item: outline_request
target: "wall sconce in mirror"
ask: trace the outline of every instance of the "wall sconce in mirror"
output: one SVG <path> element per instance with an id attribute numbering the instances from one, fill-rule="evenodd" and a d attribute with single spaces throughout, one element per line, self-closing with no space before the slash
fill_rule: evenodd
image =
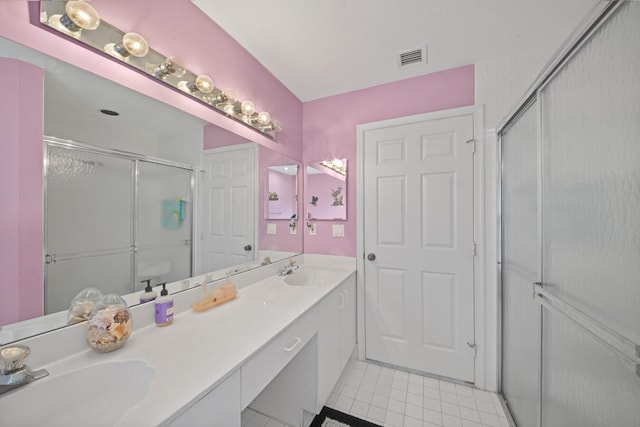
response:
<path id="1" fill-rule="evenodd" d="M 85 46 L 107 54 L 116 60 L 144 73 L 148 76 L 177 89 L 183 93 L 234 120 L 243 123 L 274 140 L 276 132 L 282 131 L 282 123 L 276 120 L 271 121 L 271 114 L 265 111 L 259 113 L 252 101 L 239 102 L 231 89 L 222 90 L 216 87 L 211 77 L 204 74 L 196 74 L 192 72 L 173 56 L 166 56 L 151 48 L 143 36 L 134 32 L 124 32 L 101 19 L 96 9 L 83 1 L 48 0 L 40 2 L 40 24 L 58 34 L 71 37 Z"/>
<path id="2" fill-rule="evenodd" d="M 186 69 L 179 60 L 172 56 L 170 56 L 165 58 L 162 62 L 158 64 L 154 64 L 150 63 L 145 64 L 145 70 L 154 76 L 159 79 L 164 80 L 169 76 L 174 76 L 178 78 L 182 77 L 186 74 Z"/>
<path id="3" fill-rule="evenodd" d="M 267 205 L 265 209 L 266 219 L 285 219 L 290 221 L 289 226 L 295 229 L 297 216 L 297 203 L 298 199 L 297 190 L 297 181 L 298 165 L 294 164 L 267 166 Z"/>
<path id="4" fill-rule="evenodd" d="M 213 80 L 209 77 L 205 75 L 198 75 L 194 81 L 182 81 L 178 83 L 178 87 L 182 90 L 190 94 L 193 94 L 198 91 L 204 94 L 210 94 L 214 89 L 214 85 Z"/>
<path id="5" fill-rule="evenodd" d="M 146 56 L 149 50 L 149 46 L 147 42 L 143 37 L 136 33 L 126 33 L 120 42 L 116 43 L 109 43 L 104 46 L 104 50 L 111 55 L 123 61 L 128 62 L 130 55 L 141 58 Z"/>
<path id="6" fill-rule="evenodd" d="M 306 167 L 306 180 L 305 191 L 309 199 L 306 204 L 307 215 L 307 219 L 320 220 L 346 220 L 347 205 L 346 201 L 347 173 L 347 159 L 335 159 L 333 160 L 308 163 Z"/>
<path id="7" fill-rule="evenodd" d="M 93 30 L 97 29 L 101 22 L 98 12 L 91 6 L 83 1 L 68 1 L 64 6 L 64 13 L 58 13 L 50 15 L 47 24 L 59 31 L 76 39 L 80 37 L 82 29 L 89 30 Z"/>

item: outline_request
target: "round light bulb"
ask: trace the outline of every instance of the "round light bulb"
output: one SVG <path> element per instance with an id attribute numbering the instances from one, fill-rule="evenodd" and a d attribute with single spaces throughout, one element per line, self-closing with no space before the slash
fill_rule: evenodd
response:
<path id="1" fill-rule="evenodd" d="M 268 112 L 264 111 L 258 114 L 257 120 L 259 124 L 263 125 L 267 125 L 270 123 L 271 119 L 270 115 Z"/>
<path id="2" fill-rule="evenodd" d="M 168 56 L 165 60 L 161 65 L 160 68 L 162 74 L 167 75 L 171 74 L 177 77 L 182 77 L 186 72 L 186 70 L 179 60 L 172 56 Z"/>
<path id="3" fill-rule="evenodd" d="M 241 105 L 241 112 L 246 115 L 249 116 L 253 115 L 255 112 L 255 105 L 250 101 L 243 101 Z"/>
<path id="4" fill-rule="evenodd" d="M 123 37 L 122 44 L 128 53 L 134 56 L 139 57 L 143 57 L 147 55 L 149 50 L 149 46 L 147 42 L 143 37 L 136 33 L 126 33 Z"/>
<path id="5" fill-rule="evenodd" d="M 223 94 L 226 98 L 226 103 L 233 104 L 237 99 L 236 92 L 231 89 L 228 88 L 223 91 Z"/>
<path id="6" fill-rule="evenodd" d="M 235 108 L 233 104 L 231 102 L 230 104 L 226 104 L 223 109 L 225 113 L 229 115 L 233 115 L 235 112 Z"/>
<path id="7" fill-rule="evenodd" d="M 73 23 L 82 29 L 91 30 L 95 30 L 100 24 L 100 19 L 99 15 L 95 9 L 84 1 L 68 1 L 65 6 L 65 10 L 66 14 Z"/>
<path id="8" fill-rule="evenodd" d="M 196 78 L 195 83 L 195 85 L 199 91 L 205 94 L 211 93 L 214 89 L 214 83 L 211 78 L 205 75 L 200 75 Z"/>
<path id="9" fill-rule="evenodd" d="M 278 120 L 274 120 L 271 124 L 274 132 L 280 132 L 283 128 L 282 122 Z"/>

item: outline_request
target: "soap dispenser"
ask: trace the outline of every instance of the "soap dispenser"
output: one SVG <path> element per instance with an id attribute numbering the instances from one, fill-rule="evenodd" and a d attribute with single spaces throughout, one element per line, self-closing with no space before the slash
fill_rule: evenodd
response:
<path id="1" fill-rule="evenodd" d="M 166 288 L 166 283 L 162 283 L 157 286 L 162 286 L 162 290 L 160 294 L 160 297 L 155 300 L 155 321 L 157 326 L 165 326 L 170 325 L 173 321 L 174 313 L 174 309 L 173 307 L 174 303 L 172 297 L 168 295 L 168 291 Z"/>
<path id="2" fill-rule="evenodd" d="M 146 286 L 143 293 L 140 295 L 139 299 L 140 303 L 144 303 L 155 300 L 157 298 L 157 294 L 153 289 L 150 283 L 152 279 L 148 279 L 146 280 L 142 280 L 141 283 L 145 283 L 146 281 Z"/>

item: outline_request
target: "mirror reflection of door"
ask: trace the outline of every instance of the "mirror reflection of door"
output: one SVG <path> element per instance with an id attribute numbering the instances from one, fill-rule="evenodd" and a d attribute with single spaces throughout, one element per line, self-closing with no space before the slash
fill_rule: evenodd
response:
<path id="1" fill-rule="evenodd" d="M 224 148 L 209 150 L 204 154 L 203 163 L 206 175 L 201 186 L 201 203 L 202 220 L 200 272 L 211 272 L 250 262 L 255 259 L 256 237 L 256 148 L 254 144 L 243 144 Z"/>
<path id="2" fill-rule="evenodd" d="M 347 164 L 347 159 L 336 159 L 329 161 L 316 162 L 307 164 L 307 176 L 306 189 L 305 193 L 308 219 L 325 220 L 346 220 L 347 204 L 346 190 Z"/>

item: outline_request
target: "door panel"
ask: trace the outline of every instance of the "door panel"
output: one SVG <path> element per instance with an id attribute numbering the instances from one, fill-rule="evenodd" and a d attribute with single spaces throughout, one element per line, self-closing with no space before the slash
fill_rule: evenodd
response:
<path id="1" fill-rule="evenodd" d="M 204 164 L 207 172 L 202 191 L 205 209 L 202 220 L 203 226 L 202 271 L 213 271 L 252 261 L 255 257 L 254 249 L 258 243 L 254 242 L 255 236 L 256 201 L 255 178 L 256 150 L 252 148 L 240 148 L 236 150 L 208 154 L 204 155 Z"/>
<path id="2" fill-rule="evenodd" d="M 471 382 L 474 382 L 474 350 L 466 344 L 474 342 L 473 251 L 473 145 L 466 142 L 473 139 L 473 116 L 468 114 L 441 119 L 365 131 L 364 143 L 364 167 L 365 253 L 376 253 L 375 261 L 365 261 L 366 358 Z"/>

